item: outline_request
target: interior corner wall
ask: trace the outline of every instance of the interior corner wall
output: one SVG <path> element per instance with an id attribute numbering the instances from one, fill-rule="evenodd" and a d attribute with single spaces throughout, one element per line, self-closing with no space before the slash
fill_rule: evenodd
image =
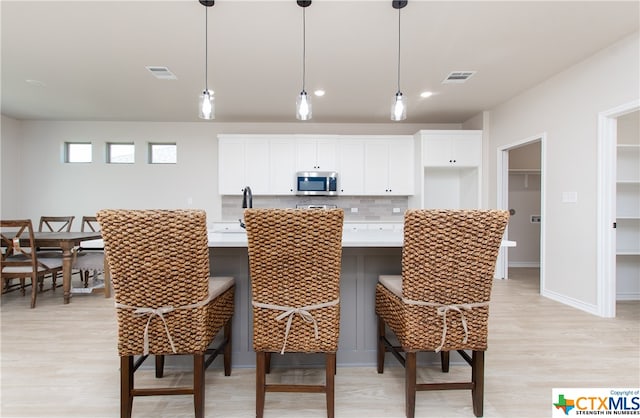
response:
<path id="1" fill-rule="evenodd" d="M 2 115 L 0 123 L 0 214 L 1 219 L 15 219 L 21 217 L 22 211 L 22 193 L 23 187 L 22 183 L 25 166 L 23 162 L 21 147 L 22 142 L 21 123 L 14 119 Z"/>
<path id="2" fill-rule="evenodd" d="M 542 294 L 595 313 L 597 300 L 596 251 L 597 148 L 598 113 L 638 99 L 640 88 L 640 35 L 635 33 L 500 105 L 490 111 L 490 151 L 485 173 L 489 178 L 489 200 L 495 203 L 497 198 L 497 149 L 546 132 L 543 160 L 545 200 L 545 242 L 542 256 L 543 282 Z M 563 192 L 577 192 L 576 203 L 562 203 Z"/>

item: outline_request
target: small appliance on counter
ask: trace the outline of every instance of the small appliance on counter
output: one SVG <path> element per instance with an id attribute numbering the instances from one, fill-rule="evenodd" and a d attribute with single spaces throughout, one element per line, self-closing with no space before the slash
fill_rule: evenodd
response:
<path id="1" fill-rule="evenodd" d="M 317 196 L 333 196 L 338 194 L 338 173 L 331 171 L 301 171 L 296 173 L 296 195 Z"/>

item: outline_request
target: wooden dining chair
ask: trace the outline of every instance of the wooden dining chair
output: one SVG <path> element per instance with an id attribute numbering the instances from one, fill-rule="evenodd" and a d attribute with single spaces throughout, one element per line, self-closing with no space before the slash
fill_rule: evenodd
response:
<path id="1" fill-rule="evenodd" d="M 38 232 L 70 232 L 75 216 L 41 216 L 39 221 Z M 57 258 L 62 258 L 62 251 L 58 248 L 52 248 L 38 247 L 37 250 L 39 259 Z M 55 290 L 57 286 L 57 274 L 51 274 L 52 286 L 52 290 Z M 42 292 L 44 285 L 44 279 L 40 283 L 40 289 Z"/>
<path id="2" fill-rule="evenodd" d="M 409 210 L 405 213 L 401 276 L 380 276 L 376 289 L 375 311 L 378 317 L 378 339 L 377 362 L 378 373 L 384 373 L 385 352 L 391 352 L 405 368 L 405 409 L 407 418 L 414 418 L 416 391 L 459 389 L 471 390 L 474 415 L 483 416 L 484 380 L 484 355 L 487 345 L 489 305 L 495 265 L 503 234 L 509 218 L 508 212 L 495 210 Z M 416 353 L 423 351 L 441 352 L 442 372 L 449 370 L 449 351 L 456 351 L 472 368 L 470 381 L 450 383 L 417 383 Z M 387 326 L 400 345 L 393 345 L 387 336 Z"/>
<path id="3" fill-rule="evenodd" d="M 99 275 L 104 275 L 104 248 L 83 242 L 75 253 L 74 256 L 73 268 L 78 271 L 84 288 L 88 287 L 90 273 L 94 281 L 98 280 Z M 100 231 L 100 225 L 95 216 L 82 216 L 81 232 L 96 232 Z"/>
<path id="4" fill-rule="evenodd" d="M 121 418 L 131 418 L 134 397 L 157 395 L 193 395 L 196 418 L 204 418 L 205 392 L 205 371 L 218 354 L 223 354 L 224 374 L 229 377 L 231 370 L 231 321 L 234 309 L 234 279 L 230 277 L 210 278 L 208 242 L 205 211 L 199 210 L 101 210 L 96 214 L 100 224 L 115 295 L 118 329 L 118 348 L 120 359 L 121 389 Z M 163 378 L 165 355 L 189 355 L 193 357 L 193 384 L 189 387 L 157 387 L 137 388 L 134 384 L 134 374 L 149 355 L 155 355 L 156 377 Z M 215 348 L 209 348 L 215 336 L 221 332 L 220 344 Z"/>
<path id="5" fill-rule="evenodd" d="M 62 258 L 49 258 L 39 259 L 36 249 L 33 229 L 31 220 L 0 220 L 0 236 L 2 251 L 1 265 L 2 293 L 19 288 L 22 294 L 25 295 L 25 279 L 31 279 L 31 298 L 30 307 L 35 308 L 36 304 L 38 285 L 47 274 L 55 275 L 62 270 Z M 17 278 L 21 283 L 11 287 L 9 281 Z"/>
<path id="6" fill-rule="evenodd" d="M 334 380 L 340 323 L 339 287 L 342 248 L 343 210 L 245 209 L 244 216 L 247 233 L 250 270 L 253 320 L 253 347 L 256 352 L 256 417 L 263 418 L 266 392 L 317 392 L 326 393 L 327 417 L 334 418 Z M 325 353 L 325 369 L 326 380 L 324 385 L 294 384 L 271 384 L 266 382 L 266 375 L 270 370 L 271 353 L 293 353 Z"/>

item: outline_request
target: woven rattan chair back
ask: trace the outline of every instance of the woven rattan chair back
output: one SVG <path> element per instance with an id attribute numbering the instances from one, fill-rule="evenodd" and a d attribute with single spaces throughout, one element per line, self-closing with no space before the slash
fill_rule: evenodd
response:
<path id="1" fill-rule="evenodd" d="M 257 303 L 299 308 L 339 300 L 339 282 L 341 265 L 343 210 L 246 209 L 244 214 L 248 235 L 252 301 Z M 287 338 L 286 352 L 337 352 L 339 329 L 339 304 L 310 311 L 317 322 L 319 335 L 316 340 L 312 325 L 295 316 Z M 285 338 L 285 321 L 274 320 L 282 311 L 253 307 L 254 343 L 255 351 L 277 352 L 282 350 Z"/>
<path id="2" fill-rule="evenodd" d="M 100 210 L 97 216 L 100 224 L 117 304 L 134 307 L 157 308 L 167 306 L 179 307 L 195 304 L 207 298 L 208 294 L 209 262 L 205 212 L 194 210 Z M 204 307 L 174 311 L 167 321 L 177 352 L 191 353 L 205 350 L 206 339 L 192 334 L 193 325 L 205 322 Z M 147 319 L 143 314 L 138 316 L 119 308 L 118 313 L 120 355 L 142 354 L 143 350 L 143 337 Z M 171 354 L 172 350 L 162 321 L 153 321 L 149 327 L 149 353 Z"/>
<path id="3" fill-rule="evenodd" d="M 404 242 L 402 258 L 403 297 L 413 300 L 419 300 L 444 304 L 459 304 L 489 301 L 495 263 L 508 215 L 503 211 L 461 210 L 408 210 L 405 215 L 404 234 Z"/>

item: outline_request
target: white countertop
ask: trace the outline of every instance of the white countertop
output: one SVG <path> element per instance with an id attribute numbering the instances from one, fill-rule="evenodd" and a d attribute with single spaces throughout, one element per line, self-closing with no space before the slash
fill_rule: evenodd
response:
<path id="1" fill-rule="evenodd" d="M 345 223 L 343 230 L 343 247 L 402 247 L 403 239 L 403 224 L 399 223 Z M 211 226 L 208 235 L 209 247 L 247 247 L 248 243 L 246 233 L 244 229 L 240 227 L 238 223 L 219 223 Z M 516 241 L 502 241 L 502 246 L 509 247 L 516 247 Z"/>

